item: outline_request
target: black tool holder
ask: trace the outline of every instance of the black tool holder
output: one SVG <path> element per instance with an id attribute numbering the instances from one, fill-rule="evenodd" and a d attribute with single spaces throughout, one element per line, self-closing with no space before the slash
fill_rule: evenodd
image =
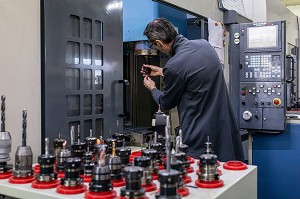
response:
<path id="1" fill-rule="evenodd" d="M 140 156 L 142 157 L 135 157 L 134 160 L 134 166 L 138 166 L 142 168 L 143 169 L 142 184 L 143 185 L 148 185 L 153 183 L 152 177 L 150 171 L 151 160 L 150 158 L 145 156 Z"/>
<path id="2" fill-rule="evenodd" d="M 131 199 L 132 198 L 146 198 L 145 193 L 146 192 L 144 188 L 141 187 L 142 181 L 143 170 L 141 167 L 133 166 L 131 167 L 125 167 L 124 170 L 124 175 L 126 183 L 125 187 L 122 187 L 120 191 L 120 196 L 123 197 Z"/>
<path id="3" fill-rule="evenodd" d="M 58 173 L 54 172 L 54 166 L 56 159 L 56 157 L 52 155 L 49 154 L 49 140 L 47 137 L 45 140 L 45 154 L 38 156 L 38 162 L 40 166 L 40 170 L 39 174 L 36 175 L 36 181 L 39 182 L 49 182 L 53 181 L 57 179 L 57 174 Z"/>
<path id="4" fill-rule="evenodd" d="M 150 168 L 150 174 L 153 175 L 158 174 L 158 170 L 157 161 L 158 154 L 157 150 L 153 149 L 143 149 L 142 152 L 142 156 L 149 157 L 150 159 L 150 165 L 149 170 Z"/>
<path id="5" fill-rule="evenodd" d="M 177 192 L 178 185 L 178 181 L 180 180 L 179 176 L 180 176 L 179 172 L 175 170 L 171 169 L 168 173 L 166 170 L 162 170 L 160 171 L 158 176 L 159 176 L 158 180 L 160 183 L 160 192 L 155 195 L 157 196 L 154 196 L 158 199 L 180 199 L 181 197 Z"/>
<path id="6" fill-rule="evenodd" d="M 67 142 L 66 140 L 63 144 L 63 148 L 62 149 L 58 151 L 57 160 L 56 171 L 61 173 L 64 172 L 64 169 L 65 165 L 64 167 L 65 161 L 69 158 L 71 158 L 71 151 L 66 148 Z"/>
<path id="7" fill-rule="evenodd" d="M 92 130 L 90 130 L 90 136 L 85 138 L 86 151 L 92 152 L 92 154 L 95 154 L 96 153 L 95 146 L 97 143 L 97 138 L 92 136 Z"/>
<path id="8" fill-rule="evenodd" d="M 132 149 L 123 147 L 119 147 L 117 148 L 116 149 L 116 155 L 120 158 L 122 165 L 123 168 L 125 168 L 125 167 L 130 165 L 130 160 L 131 150 Z"/>
<path id="9" fill-rule="evenodd" d="M 123 133 L 116 133 L 112 135 L 114 136 L 113 137 L 116 141 L 116 147 L 118 148 L 123 146 L 123 142 L 125 138 L 125 137 Z"/>
<path id="10" fill-rule="evenodd" d="M 61 185 L 62 185 L 66 187 L 77 187 L 82 185 L 83 183 L 83 178 L 80 177 L 81 161 L 81 159 L 77 158 L 70 158 L 65 161 L 65 169 L 64 167 L 65 174 L 64 178 L 61 179 Z"/>
<path id="11" fill-rule="evenodd" d="M 171 161 L 170 166 L 171 164 L 171 169 L 175 170 L 179 172 L 178 188 L 179 189 L 180 189 L 186 186 L 185 185 L 183 178 L 182 180 L 182 178 L 185 174 L 186 176 L 186 171 L 184 167 L 182 162 L 178 160 L 174 160 L 176 161 Z"/>
<path id="12" fill-rule="evenodd" d="M 108 165 L 111 171 L 111 179 L 114 180 L 118 180 L 122 179 L 123 174 L 122 173 L 122 164 L 120 158 L 117 156 L 108 156 L 106 159 L 106 165 Z"/>
<path id="13" fill-rule="evenodd" d="M 112 149 L 113 145 L 112 147 L 113 143 L 116 143 L 117 140 L 114 138 L 109 138 L 105 140 L 105 144 L 107 144 L 107 154 L 110 155 L 112 154 Z"/>
<path id="14" fill-rule="evenodd" d="M 214 154 L 209 154 L 205 153 L 201 155 L 200 156 L 199 160 L 200 160 L 199 166 L 198 179 L 204 181 L 208 182 L 218 180 L 219 178 L 219 174 L 217 171 L 218 164 L 217 163 L 217 156 Z"/>
<path id="15" fill-rule="evenodd" d="M 86 151 L 83 156 L 82 161 L 82 166 L 84 170 L 84 174 L 83 172 L 84 177 L 91 177 L 92 175 L 92 170 L 95 164 L 93 160 L 93 153 L 88 151 Z"/>
<path id="16" fill-rule="evenodd" d="M 96 154 L 98 160 L 96 165 L 93 167 L 92 174 L 92 180 L 89 184 L 89 191 L 85 191 L 85 198 L 90 199 L 102 199 L 100 198 L 112 199 L 116 197 L 116 193 L 113 189 L 113 185 L 111 181 L 111 173 L 109 168 L 108 165 L 105 165 L 105 160 L 106 156 L 105 147 L 101 146 L 103 147 L 99 147 L 99 153 Z"/>

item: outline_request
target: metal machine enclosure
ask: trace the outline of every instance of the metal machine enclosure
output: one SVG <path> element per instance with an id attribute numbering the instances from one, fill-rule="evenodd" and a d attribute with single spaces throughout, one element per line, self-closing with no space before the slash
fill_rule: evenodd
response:
<path id="1" fill-rule="evenodd" d="M 274 131 L 285 131 L 286 97 L 285 64 L 285 21 L 279 21 L 277 22 L 266 22 L 256 23 L 236 24 L 230 25 L 230 55 L 231 77 L 230 90 L 231 98 L 239 126 L 242 129 L 257 130 L 269 132 Z"/>
<path id="2" fill-rule="evenodd" d="M 67 137 L 71 126 L 75 126 L 80 125 L 80 129 L 81 137 L 88 137 L 90 128 L 98 138 L 101 132 L 104 137 L 108 137 L 110 131 L 115 132 L 117 128 L 117 120 L 119 120 L 120 131 L 122 131 L 123 125 L 123 121 L 121 117 L 124 116 L 123 107 L 123 75 L 122 20 L 122 0 L 45 0 L 41 1 L 42 31 L 42 132 L 42 140 L 47 136 L 51 141 L 61 133 L 62 137 Z"/>

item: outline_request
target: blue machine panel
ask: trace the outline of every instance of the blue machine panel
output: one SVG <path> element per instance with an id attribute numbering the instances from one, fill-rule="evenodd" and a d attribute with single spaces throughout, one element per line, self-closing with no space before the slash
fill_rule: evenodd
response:
<path id="1" fill-rule="evenodd" d="M 183 12 L 163 4 L 158 3 L 151 0 L 123 0 L 123 41 L 125 42 L 146 40 L 148 39 L 144 36 L 143 37 L 143 32 L 146 27 L 146 25 L 154 19 L 161 17 L 165 18 L 172 22 L 174 26 L 178 28 L 179 33 L 185 36 L 187 35 L 187 13 Z"/>
<path id="2" fill-rule="evenodd" d="M 153 19 L 158 18 L 158 3 L 156 3 L 151 0 L 123 0 L 123 41 L 126 42 L 132 41 L 147 40 L 147 39 L 144 35 L 143 37 L 143 32 L 147 24 L 153 20 Z"/>
<path id="3" fill-rule="evenodd" d="M 300 175 L 300 124 L 287 124 L 286 132 L 278 134 L 253 134 L 253 165 L 258 165 L 258 199 L 300 199 L 300 193 L 299 183 Z"/>

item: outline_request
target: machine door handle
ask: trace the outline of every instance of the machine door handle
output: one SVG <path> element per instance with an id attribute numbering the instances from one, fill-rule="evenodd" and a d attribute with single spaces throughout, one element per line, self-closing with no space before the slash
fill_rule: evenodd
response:
<path id="1" fill-rule="evenodd" d="M 119 83 L 124 85 L 123 92 L 124 90 L 123 94 L 124 93 L 123 97 L 124 107 L 123 113 L 119 114 L 119 117 L 126 117 L 129 113 L 129 107 L 130 99 L 129 101 L 130 93 L 129 95 L 130 88 L 130 84 L 128 80 L 118 80 L 118 84 Z"/>
<path id="2" fill-rule="evenodd" d="M 295 61 L 293 56 L 289 55 L 286 56 L 286 57 L 289 61 L 290 59 L 291 66 L 290 70 L 289 70 L 291 74 L 291 78 L 290 79 L 286 79 L 286 82 L 291 83 L 292 83 L 292 82 L 295 78 L 294 69 L 295 65 Z"/>

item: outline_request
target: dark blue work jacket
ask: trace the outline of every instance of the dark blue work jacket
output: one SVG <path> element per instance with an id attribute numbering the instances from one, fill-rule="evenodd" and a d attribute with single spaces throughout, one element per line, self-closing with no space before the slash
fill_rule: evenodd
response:
<path id="1" fill-rule="evenodd" d="M 189 146 L 188 155 L 198 159 L 204 149 L 207 135 L 212 143 L 212 148 L 220 161 L 239 160 L 244 161 L 241 139 L 230 101 L 225 81 L 221 64 L 217 54 L 213 47 L 205 40 L 189 40 L 179 34 L 174 41 L 172 48 L 171 57 L 163 68 L 163 91 L 154 88 L 151 92 L 154 99 L 164 109 L 168 110 L 177 106 L 179 115 L 180 127 L 183 132 L 183 142 Z"/>

